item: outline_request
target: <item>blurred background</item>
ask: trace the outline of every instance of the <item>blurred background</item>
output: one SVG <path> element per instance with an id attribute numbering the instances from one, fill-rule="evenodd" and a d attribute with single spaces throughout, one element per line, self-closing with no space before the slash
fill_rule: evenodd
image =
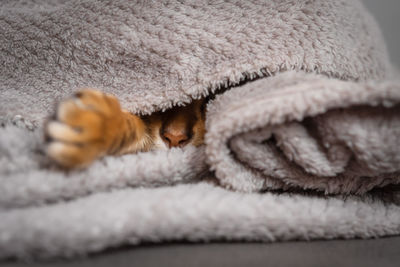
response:
<path id="1" fill-rule="evenodd" d="M 400 0 L 364 0 L 364 2 L 367 7 L 377 20 L 383 32 L 388 47 L 392 62 L 400 68 L 400 4 Z"/>

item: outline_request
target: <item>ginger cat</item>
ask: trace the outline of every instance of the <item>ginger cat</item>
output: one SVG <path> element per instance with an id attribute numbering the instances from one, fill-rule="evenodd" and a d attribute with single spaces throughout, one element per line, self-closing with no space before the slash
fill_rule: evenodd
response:
<path id="1" fill-rule="evenodd" d="M 159 112 L 146 116 L 138 116 L 122 109 L 116 97 L 91 89 L 86 89 L 76 93 L 73 97 L 62 101 L 58 106 L 54 118 L 46 123 L 45 129 L 47 144 L 46 154 L 61 166 L 67 168 L 81 168 L 87 166 L 95 160 L 106 155 L 119 155 L 157 149 L 165 149 L 173 147 L 182 147 L 189 144 L 199 147 L 203 142 L 205 131 L 205 109 L 206 99 L 195 100 L 189 105 L 182 107 L 175 107 L 165 112 Z"/>

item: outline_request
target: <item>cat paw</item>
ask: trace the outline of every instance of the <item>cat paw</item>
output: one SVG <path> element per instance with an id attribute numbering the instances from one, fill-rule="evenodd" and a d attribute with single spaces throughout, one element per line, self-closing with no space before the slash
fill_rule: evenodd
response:
<path id="1" fill-rule="evenodd" d="M 78 168 L 86 166 L 96 159 L 106 154 L 107 148 L 119 126 L 122 122 L 121 109 L 118 101 L 115 97 L 95 90 L 86 89 L 76 93 L 70 98 L 64 100 L 58 104 L 53 119 L 48 121 L 45 126 L 45 132 L 47 144 L 46 152 L 49 157 L 63 167 L 68 168 Z"/>

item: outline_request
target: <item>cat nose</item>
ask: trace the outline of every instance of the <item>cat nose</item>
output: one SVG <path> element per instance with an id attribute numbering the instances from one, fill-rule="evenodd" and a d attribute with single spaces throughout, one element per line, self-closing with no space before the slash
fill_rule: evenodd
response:
<path id="1" fill-rule="evenodd" d="M 176 132 L 173 131 L 169 132 L 164 132 L 163 135 L 164 140 L 169 147 L 169 148 L 174 147 L 181 147 L 185 145 L 189 139 L 189 137 L 187 134 L 180 132 Z"/>

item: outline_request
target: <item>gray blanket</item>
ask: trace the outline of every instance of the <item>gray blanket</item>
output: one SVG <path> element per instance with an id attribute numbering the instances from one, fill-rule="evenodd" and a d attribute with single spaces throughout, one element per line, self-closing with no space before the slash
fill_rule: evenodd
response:
<path id="1" fill-rule="evenodd" d="M 2 1 L 0 8 L 0 123 L 0 258 L 23 257 L 73 256 L 128 243 L 174 240 L 206 241 L 219 239 L 276 241 L 293 239 L 375 237 L 400 233 L 399 191 L 395 186 L 400 180 L 400 83 L 397 73 L 391 65 L 380 32 L 374 21 L 359 0 L 211 1 L 206 4 L 200 1 L 49 1 L 22 1 Z M 106 158 L 81 171 L 63 172 L 54 167 L 43 154 L 42 121 L 52 112 L 55 102 L 81 87 L 95 87 L 116 95 L 124 107 L 140 115 L 191 102 L 195 98 L 222 92 L 207 106 L 207 132 L 204 146 Z"/>

